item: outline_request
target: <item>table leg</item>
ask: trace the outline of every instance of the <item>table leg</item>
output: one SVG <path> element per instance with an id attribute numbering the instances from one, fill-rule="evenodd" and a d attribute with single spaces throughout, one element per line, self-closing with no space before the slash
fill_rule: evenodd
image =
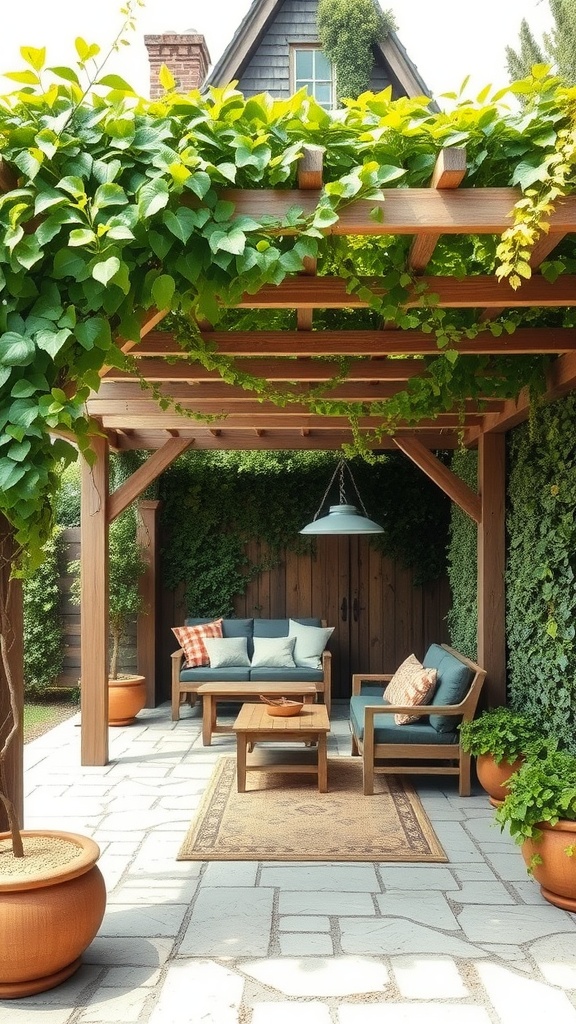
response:
<path id="1" fill-rule="evenodd" d="M 247 753 L 248 737 L 246 733 L 237 733 L 237 790 L 241 793 L 246 793 L 246 765 Z"/>
<path id="2" fill-rule="evenodd" d="M 212 696 L 209 694 L 203 694 L 203 708 L 202 731 L 203 746 L 211 746 L 211 740 L 213 716 L 213 705 Z"/>
<path id="3" fill-rule="evenodd" d="M 327 738 L 325 733 L 323 733 L 318 735 L 318 788 L 320 792 L 327 792 L 328 787 L 327 778 Z"/>

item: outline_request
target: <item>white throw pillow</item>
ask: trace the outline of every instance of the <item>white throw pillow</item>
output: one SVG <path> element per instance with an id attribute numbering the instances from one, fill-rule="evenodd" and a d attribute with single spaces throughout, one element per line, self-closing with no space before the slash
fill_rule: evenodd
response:
<path id="1" fill-rule="evenodd" d="M 240 667 L 248 667 L 250 664 L 247 651 L 247 641 L 246 637 L 234 637 L 232 638 L 204 638 L 204 644 L 208 653 L 211 668 Z"/>
<path id="2" fill-rule="evenodd" d="M 295 666 L 316 669 L 322 669 L 321 656 L 335 627 L 319 627 L 302 624 L 290 618 L 289 623 L 289 636 L 296 638 L 294 653 Z"/>
<path id="3" fill-rule="evenodd" d="M 296 667 L 293 655 L 296 639 L 292 637 L 269 638 L 265 637 L 253 637 L 254 651 L 251 663 L 251 668 L 258 667 L 291 668 Z"/>

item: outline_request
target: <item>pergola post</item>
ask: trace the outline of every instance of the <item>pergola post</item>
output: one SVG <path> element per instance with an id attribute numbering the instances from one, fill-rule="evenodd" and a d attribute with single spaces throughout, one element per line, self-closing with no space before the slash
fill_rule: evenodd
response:
<path id="1" fill-rule="evenodd" d="M 105 765 L 108 760 L 108 516 L 108 488 L 109 446 L 106 438 L 96 437 L 91 441 L 95 459 L 93 466 L 82 458 L 81 473 L 82 494 L 81 501 L 81 760 L 82 765 Z"/>
<path id="2" fill-rule="evenodd" d="M 487 671 L 486 684 L 489 707 L 506 705 L 505 580 L 505 435 L 501 433 L 486 433 L 479 438 L 478 449 L 478 480 L 482 511 L 478 534 L 478 661 Z"/>
<path id="3" fill-rule="evenodd" d="M 14 547 L 12 530 L 5 518 L 0 515 L 0 549 L 2 553 L 0 589 L 2 629 L 6 646 L 7 669 L 11 677 L 15 693 L 17 712 L 19 716 L 19 727 L 13 739 L 6 759 L 4 781 L 7 795 L 12 800 L 21 826 L 23 826 L 23 716 L 24 690 L 23 665 L 23 617 L 21 580 L 10 579 L 12 554 Z M 4 663 L 0 657 L 0 748 L 12 727 L 12 716 Z M 0 802 L 0 831 L 7 829 L 7 821 L 3 806 Z"/>
<path id="4" fill-rule="evenodd" d="M 158 537 L 158 518 L 161 502 L 156 500 L 141 501 L 138 506 L 138 517 L 137 540 L 148 567 L 140 581 L 140 591 L 144 604 L 144 612 L 137 617 L 137 672 L 146 677 L 146 707 L 155 707 L 156 701 L 155 675 L 156 669 L 156 621 L 158 580 L 157 567 Z"/>

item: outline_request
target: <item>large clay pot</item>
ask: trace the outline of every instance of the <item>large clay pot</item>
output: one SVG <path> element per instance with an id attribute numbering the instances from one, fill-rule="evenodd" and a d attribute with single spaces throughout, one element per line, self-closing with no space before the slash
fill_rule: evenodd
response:
<path id="1" fill-rule="evenodd" d="M 525 840 L 521 848 L 526 865 L 531 868 L 535 879 L 539 883 L 543 897 L 551 903 L 563 909 L 576 912 L 576 855 L 571 856 L 566 853 L 566 849 L 576 845 L 576 821 L 561 820 L 554 826 L 542 823 L 537 826 L 543 832 L 539 840 Z M 542 863 L 531 864 L 533 856 L 541 857 Z"/>
<path id="2" fill-rule="evenodd" d="M 108 723 L 112 726 L 122 726 L 132 724 L 137 714 L 144 708 L 146 701 L 146 684 L 145 677 L 140 675 L 132 676 L 125 675 L 118 678 L 109 680 L 109 704 Z"/>
<path id="3" fill-rule="evenodd" d="M 100 854 L 99 846 L 90 838 L 72 833 L 54 831 L 26 830 L 21 833 L 26 844 L 26 838 L 55 839 L 72 846 L 73 856 L 62 866 L 41 868 L 25 878 L 22 873 L 18 877 L 2 872 L 0 879 L 0 999 L 20 998 L 53 988 L 71 976 L 81 964 L 81 955 L 94 938 L 102 921 L 106 904 L 105 883 L 96 862 Z M 9 833 L 2 833 L 0 840 L 9 839 Z"/>
<path id="4" fill-rule="evenodd" d="M 495 807 L 499 807 L 508 793 L 506 783 L 513 773 L 518 770 L 523 762 L 523 757 L 519 758 L 510 765 L 505 759 L 500 764 L 496 764 L 491 753 L 477 756 L 476 763 L 476 769 L 479 782 L 488 794 L 490 804 Z"/>

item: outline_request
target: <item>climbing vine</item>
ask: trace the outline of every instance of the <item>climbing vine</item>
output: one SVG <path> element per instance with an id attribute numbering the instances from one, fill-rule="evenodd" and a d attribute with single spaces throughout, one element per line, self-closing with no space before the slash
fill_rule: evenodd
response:
<path id="1" fill-rule="evenodd" d="M 452 503 L 450 513 L 449 540 L 447 552 L 447 570 L 452 596 L 452 605 L 448 613 L 447 620 L 451 643 L 457 649 L 473 660 L 477 658 L 477 525 L 458 505 Z M 462 450 L 454 454 L 450 468 L 476 493 L 478 488 L 477 473 L 477 454 L 475 450 Z"/>
<path id="2" fill-rule="evenodd" d="M 576 399 L 571 395 L 563 401 L 539 410 L 530 429 L 526 424 L 512 433 L 510 449 L 509 511 L 507 519 L 509 550 L 507 569 L 507 626 L 510 699 L 513 705 L 545 723 L 548 731 L 573 751 L 576 719 L 576 524 L 574 513 L 576 506 L 576 457 L 573 440 L 576 427 Z"/>
<path id="3" fill-rule="evenodd" d="M 162 500 L 163 572 L 167 589 L 185 586 L 187 611 L 194 616 L 230 615 L 235 596 L 244 592 L 252 576 L 276 565 L 285 550 L 308 552 L 311 541 L 298 533 L 318 509 L 335 466 L 335 453 L 318 452 L 192 452 L 181 457 L 160 479 L 160 495 Z M 355 479 L 369 514 L 383 526 L 385 533 L 369 538 L 379 550 L 413 568 L 415 584 L 438 578 L 444 572 L 449 503 L 441 491 L 399 454 L 383 457 L 373 468 L 357 458 L 352 464 Z M 249 563 L 245 554 L 247 541 L 259 539 L 266 555 L 261 563 Z"/>
<path id="4" fill-rule="evenodd" d="M 361 199 L 372 202 L 375 221 L 382 220 L 382 188 L 426 186 L 440 148 L 465 144 L 468 162 L 467 187 L 520 184 L 524 205 L 517 204 L 515 225 L 499 251 L 492 240 L 454 236 L 439 241 L 430 264 L 431 274 L 500 273 L 514 281 L 526 275 L 527 254 L 557 197 L 574 189 L 574 98 L 552 78 L 534 78 L 512 87 L 528 98 L 520 113 L 483 92 L 475 103 L 462 101 L 449 113 L 433 113 L 424 99 L 392 101 L 388 92 L 360 95 L 336 121 L 303 92 L 278 102 L 265 95 L 246 99 L 232 87 L 179 96 L 169 71 L 163 72 L 164 97 L 153 102 L 137 96 L 121 77 L 97 72 L 98 48 L 77 39 L 77 64 L 70 67 L 47 67 L 44 49 L 22 48 L 26 69 L 12 74 L 17 90 L 0 98 L 0 424 L 0 509 L 13 527 L 19 562 L 39 563 L 51 528 L 53 497 L 61 467 L 77 459 L 77 447 L 90 458 L 91 425 L 84 406 L 90 391 L 98 389 L 104 364 L 136 372 L 133 359 L 121 352 L 114 339 L 139 340 L 141 310 L 170 309 L 187 352 L 228 380 L 280 405 L 302 400 L 301 390 L 277 387 L 244 371 L 241 360 L 227 360 L 184 329 L 192 318 L 240 323 L 243 313 L 231 310 L 241 297 L 302 270 L 305 258 L 317 259 L 318 274 L 340 273 L 351 292 L 365 300 L 369 310 L 341 314 L 351 328 L 367 313 L 406 329 L 421 328 L 436 337 L 438 355 L 421 363 L 427 372 L 386 403 L 340 403 L 329 396 L 351 364 L 331 359 L 328 385 L 311 391 L 306 400 L 311 413 L 347 415 L 355 430 L 354 452 L 363 452 L 402 420 L 412 423 L 450 409 L 461 410 L 464 399 L 516 395 L 524 384 L 536 389 L 544 367 L 542 360 L 458 356 L 459 338 L 475 338 L 479 329 L 470 312 L 438 310 L 435 297 L 405 269 L 409 242 L 405 237 L 327 238 L 344 207 Z M 279 218 L 266 214 L 240 215 L 221 191 L 232 184 L 240 189 L 293 188 L 304 144 L 324 147 L 324 187 L 315 208 L 306 213 L 296 205 Z M 507 313 L 487 328 L 495 334 L 516 329 L 518 316 Z M 555 275 L 574 266 L 574 252 L 569 248 L 546 271 Z M 380 415 L 382 427 L 370 437 L 357 427 L 363 415 Z M 151 388 L 160 406 L 179 408 L 167 392 Z M 573 315 L 542 312 L 531 324 Z M 266 310 L 253 323 L 270 324 Z"/>
<path id="5" fill-rule="evenodd" d="M 373 0 L 319 0 L 317 18 L 319 37 L 323 48 L 334 69 L 336 81 L 337 98 L 339 102 L 345 97 L 354 99 L 369 89 L 371 74 L 374 64 L 374 45 L 385 38 L 396 26 L 392 12 L 380 10 Z"/>

